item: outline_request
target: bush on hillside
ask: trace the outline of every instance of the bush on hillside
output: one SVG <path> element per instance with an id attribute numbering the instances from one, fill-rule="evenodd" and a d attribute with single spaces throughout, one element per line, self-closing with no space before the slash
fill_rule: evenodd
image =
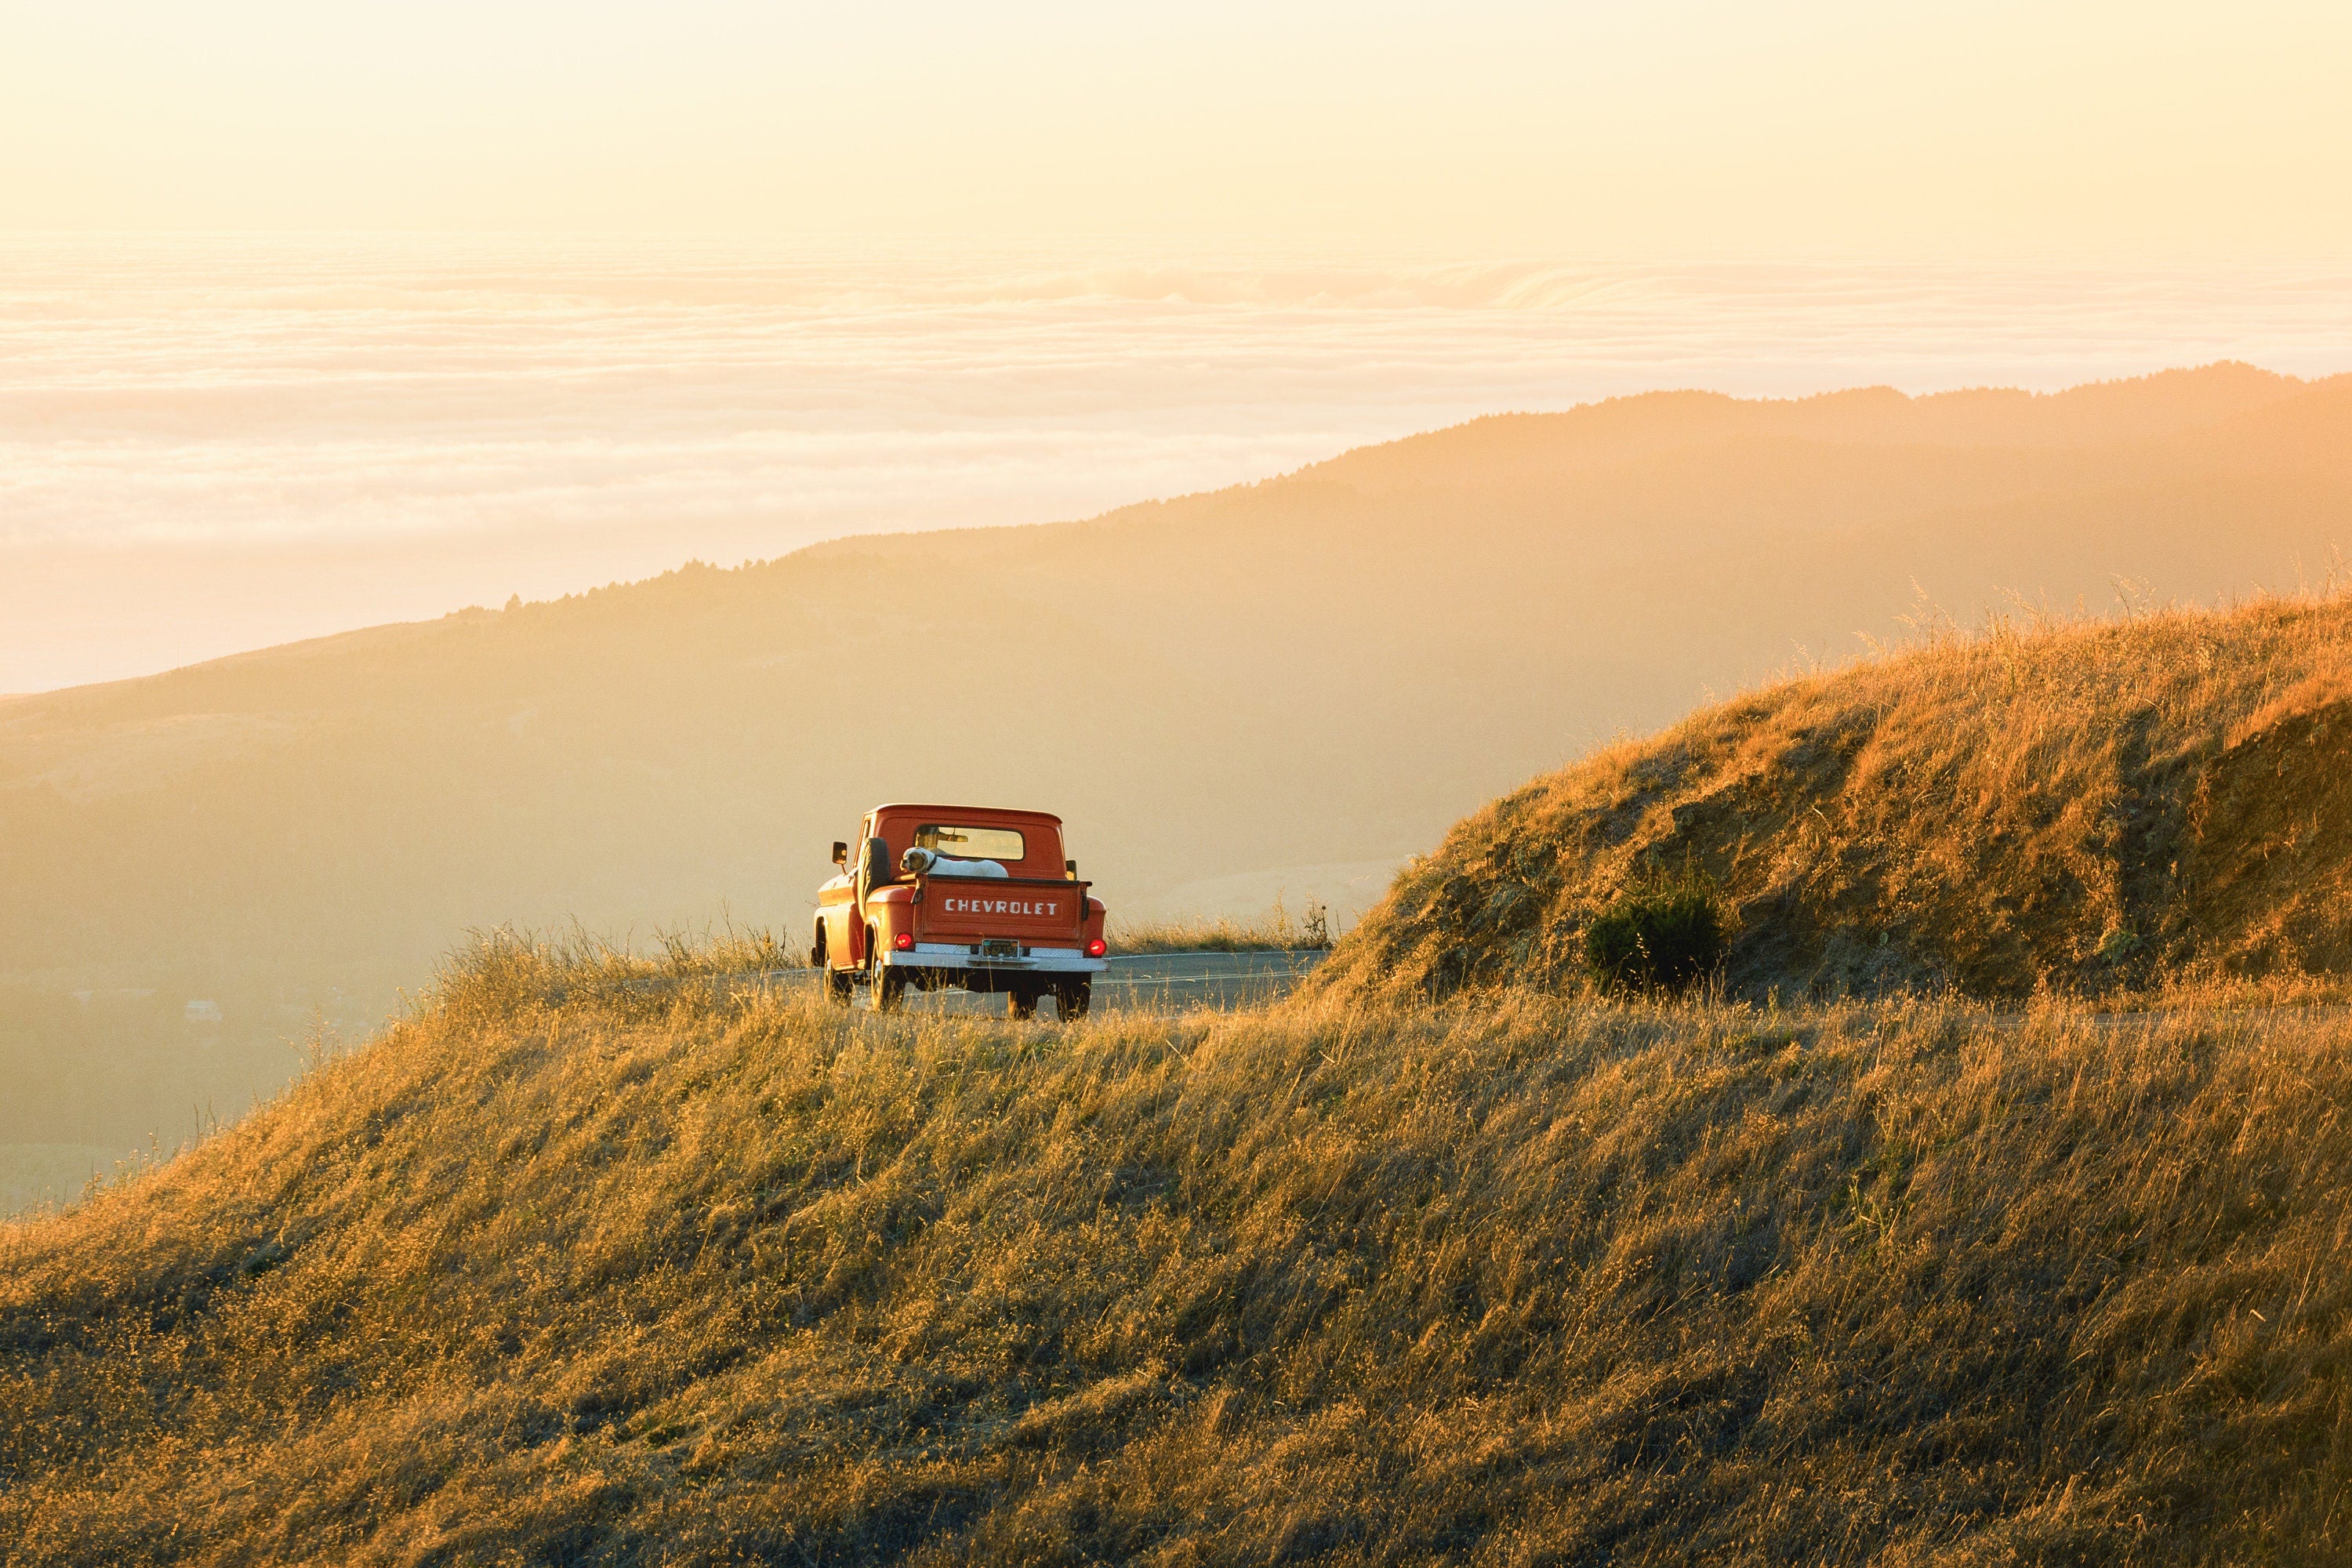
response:
<path id="1" fill-rule="evenodd" d="M 1621 993 L 1678 993 L 1719 970 L 1727 953 L 1727 924 L 1713 888 L 1688 878 L 1675 883 L 1635 889 L 1622 895 L 1587 929 L 1583 942 L 1587 961 L 1602 989 Z"/>

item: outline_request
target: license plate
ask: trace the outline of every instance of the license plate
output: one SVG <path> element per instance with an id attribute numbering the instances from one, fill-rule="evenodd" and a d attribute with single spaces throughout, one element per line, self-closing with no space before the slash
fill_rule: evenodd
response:
<path id="1" fill-rule="evenodd" d="M 1020 955 L 1020 946 L 1017 941 L 1006 939 L 989 939 L 982 943 L 982 956 L 992 958 L 1014 958 Z"/>

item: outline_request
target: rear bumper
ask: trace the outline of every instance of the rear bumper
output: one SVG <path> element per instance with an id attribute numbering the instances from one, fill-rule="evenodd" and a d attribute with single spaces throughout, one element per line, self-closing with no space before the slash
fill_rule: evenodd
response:
<path id="1" fill-rule="evenodd" d="M 974 953 L 970 944 L 920 943 L 913 951 L 881 953 L 881 963 L 888 968 L 951 973 L 972 977 L 1032 975 L 1055 978 L 1079 978 L 1100 973 L 1108 967 L 1106 960 L 1087 958 L 1081 950 L 1074 948 L 1031 947 L 1026 955 L 1013 957 L 983 957 Z M 942 973 L 925 977 L 945 979 Z"/>

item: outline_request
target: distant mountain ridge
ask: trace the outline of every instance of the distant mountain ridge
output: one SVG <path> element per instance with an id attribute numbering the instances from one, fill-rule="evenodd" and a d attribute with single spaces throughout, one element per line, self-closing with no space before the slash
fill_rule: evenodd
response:
<path id="1" fill-rule="evenodd" d="M 2197 370 L 2175 370 L 2140 378 L 2089 384 L 2053 394 L 1987 387 L 1912 396 L 1884 385 L 1781 400 L 1742 399 L 1709 392 L 1649 393 L 1606 400 L 1559 414 L 1504 414 L 1349 453 L 1299 471 L 1363 487 L 1403 475 L 1425 483 L 1432 464 L 1499 478 L 1517 465 L 1553 472 L 1569 466 L 1626 461 L 1663 450 L 1733 438 L 1763 437 L 1880 445 L 2062 447 L 2134 444 L 2179 435 L 2318 392 L 2352 387 L 2352 374 L 2309 381 L 2226 361 Z"/>

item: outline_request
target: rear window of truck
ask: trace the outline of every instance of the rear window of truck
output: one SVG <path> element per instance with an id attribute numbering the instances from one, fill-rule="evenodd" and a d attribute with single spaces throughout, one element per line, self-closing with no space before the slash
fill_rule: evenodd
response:
<path id="1" fill-rule="evenodd" d="M 1026 858 L 1024 834 L 1013 829 L 933 824 L 926 824 L 918 827 L 913 845 L 955 858 L 1018 861 Z"/>

